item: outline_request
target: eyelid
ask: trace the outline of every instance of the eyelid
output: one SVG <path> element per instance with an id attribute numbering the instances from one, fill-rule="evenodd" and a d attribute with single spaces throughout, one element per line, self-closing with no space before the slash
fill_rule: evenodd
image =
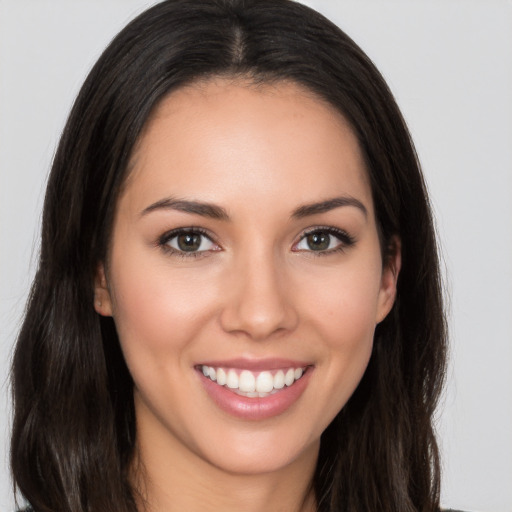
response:
<path id="1" fill-rule="evenodd" d="M 309 235 L 319 232 L 326 233 L 335 237 L 339 240 L 340 244 L 334 248 L 321 251 L 308 250 L 302 249 L 297 250 L 294 252 L 305 252 L 314 254 L 316 256 L 326 255 L 338 252 L 342 252 L 354 245 L 356 241 L 355 237 L 350 234 L 345 230 L 332 226 L 327 226 L 322 225 L 318 226 L 315 226 L 305 229 L 299 236 L 297 241 L 292 245 L 292 250 Z"/>
<path id="2" fill-rule="evenodd" d="M 187 226 L 172 229 L 159 236 L 157 240 L 156 245 L 165 251 L 178 256 L 186 258 L 189 257 L 194 257 L 205 256 L 210 252 L 221 250 L 220 246 L 213 235 L 207 230 L 201 227 L 193 226 Z M 182 234 L 186 234 L 188 233 L 192 233 L 202 235 L 213 243 L 217 247 L 216 249 L 196 251 L 182 251 L 169 245 L 169 241 Z"/>
<path id="3" fill-rule="evenodd" d="M 207 230 L 201 227 L 195 226 L 186 226 L 171 229 L 159 236 L 155 244 L 163 250 L 183 258 L 205 256 L 209 253 L 218 251 L 222 249 L 216 240 L 216 237 Z M 316 256 L 326 255 L 338 252 L 343 252 L 355 243 L 356 239 L 345 230 L 337 227 L 320 225 L 310 227 L 302 231 L 297 240 L 292 247 L 292 251 L 310 253 Z M 195 233 L 205 237 L 217 247 L 212 249 L 197 251 L 183 251 L 175 248 L 169 245 L 169 241 L 178 236 L 187 233 Z M 304 249 L 296 249 L 297 245 L 310 235 L 318 232 L 326 233 L 338 239 L 340 243 L 334 248 L 317 251 Z"/>

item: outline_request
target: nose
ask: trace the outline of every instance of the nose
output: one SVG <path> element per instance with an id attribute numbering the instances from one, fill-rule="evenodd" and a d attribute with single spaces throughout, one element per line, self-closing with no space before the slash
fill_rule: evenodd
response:
<path id="1" fill-rule="evenodd" d="M 293 300 L 291 290 L 287 283 L 287 273 L 285 268 L 277 262 L 277 258 L 259 253 L 238 258 L 230 270 L 228 280 L 224 283 L 227 287 L 223 309 L 220 316 L 222 327 L 227 333 L 242 334 L 255 340 L 264 340 L 275 334 L 293 330 L 296 326 L 299 318 Z"/>

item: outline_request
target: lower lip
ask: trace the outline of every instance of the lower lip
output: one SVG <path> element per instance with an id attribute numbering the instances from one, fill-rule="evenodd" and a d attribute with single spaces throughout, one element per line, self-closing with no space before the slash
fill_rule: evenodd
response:
<path id="1" fill-rule="evenodd" d="M 202 383 L 209 395 L 219 408 L 231 415 L 246 420 L 252 420 L 254 421 L 268 419 L 280 415 L 289 409 L 301 396 L 308 384 L 309 379 L 313 369 L 309 366 L 302 377 L 290 386 L 284 388 L 278 392 L 265 397 L 258 397 L 250 398 L 236 394 L 227 387 L 218 385 L 198 371 Z"/>

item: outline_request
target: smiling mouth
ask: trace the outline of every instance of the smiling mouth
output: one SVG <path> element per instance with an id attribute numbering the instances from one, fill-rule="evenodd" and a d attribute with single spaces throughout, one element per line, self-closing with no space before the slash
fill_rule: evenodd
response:
<path id="1" fill-rule="evenodd" d="M 201 365 L 198 369 L 202 372 L 204 376 L 219 386 L 224 387 L 241 396 L 252 398 L 263 398 L 274 394 L 293 385 L 298 380 L 303 376 L 308 367 L 302 367 L 281 369 L 269 371 L 254 372 L 246 369 L 241 370 Z"/>

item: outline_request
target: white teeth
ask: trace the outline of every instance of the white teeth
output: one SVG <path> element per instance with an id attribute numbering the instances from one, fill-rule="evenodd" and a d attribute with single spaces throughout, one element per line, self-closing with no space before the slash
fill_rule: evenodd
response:
<path id="1" fill-rule="evenodd" d="M 226 384 L 227 380 L 226 372 L 221 368 L 220 367 L 217 371 L 217 383 L 222 386 Z"/>
<path id="2" fill-rule="evenodd" d="M 275 389 L 281 389 L 284 387 L 285 383 L 285 375 L 283 371 L 279 370 L 274 377 L 274 385 L 273 385 Z"/>
<path id="3" fill-rule="evenodd" d="M 282 389 L 286 386 L 290 386 L 297 380 L 301 378 L 304 372 L 304 368 L 289 368 L 287 371 L 279 370 L 273 375 L 270 371 L 263 371 L 255 375 L 254 373 L 248 370 L 243 370 L 239 373 L 233 369 L 214 368 L 214 367 L 203 365 L 201 368 L 203 375 L 221 386 L 226 386 L 241 395 L 249 397 L 265 397 Z"/>
<path id="4" fill-rule="evenodd" d="M 232 389 L 238 389 L 239 385 L 239 379 L 237 374 L 234 370 L 230 369 L 227 375 L 226 384 L 226 386 Z"/>
<path id="5" fill-rule="evenodd" d="M 248 370 L 245 370 L 241 372 L 239 379 L 239 385 L 238 387 L 240 391 L 249 393 L 256 391 L 256 384 L 254 375 Z"/>
<path id="6" fill-rule="evenodd" d="M 259 374 L 256 380 L 256 391 L 259 393 L 267 393 L 271 391 L 274 387 L 274 379 L 269 371 L 264 371 Z"/>

